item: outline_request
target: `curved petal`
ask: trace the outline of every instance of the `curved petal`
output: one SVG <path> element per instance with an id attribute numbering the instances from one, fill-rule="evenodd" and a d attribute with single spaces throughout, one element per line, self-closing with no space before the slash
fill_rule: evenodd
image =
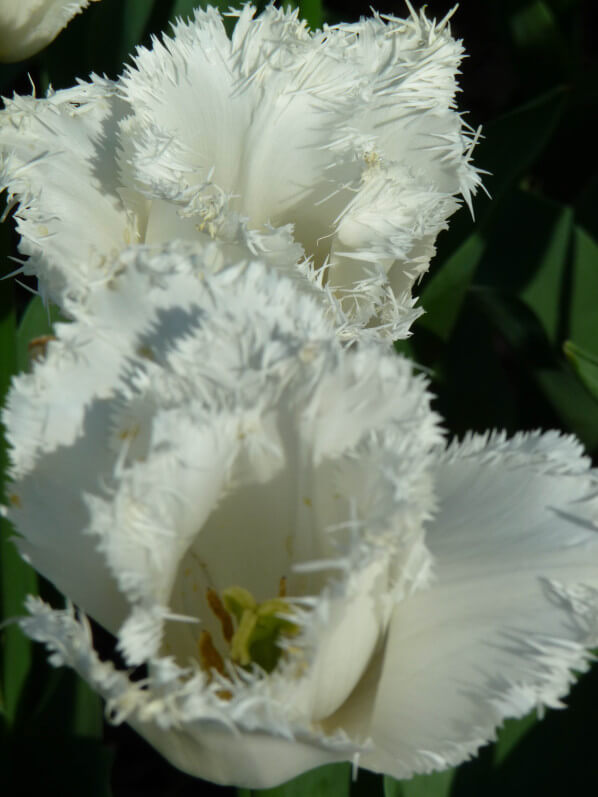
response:
<path id="1" fill-rule="evenodd" d="M 244 6 L 230 42 L 216 9 L 198 10 L 192 23 L 175 25 L 172 37 L 154 43 L 152 51 L 140 49 L 135 59 L 135 68 L 129 68 L 123 78 L 123 88 L 137 119 L 133 158 L 137 180 L 149 196 L 186 204 L 190 214 L 213 212 L 215 201 L 243 212 L 253 226 L 294 224 L 298 240 L 312 252 L 318 238 L 331 232 L 330 223 L 343 204 L 323 214 L 317 205 L 338 191 L 329 171 L 335 157 L 331 150 L 331 136 L 349 117 L 347 102 L 326 103 L 321 94 L 332 90 L 329 76 L 317 70 L 318 53 L 304 23 L 298 20 L 297 13 L 269 7 L 254 21 L 252 7 Z M 197 206 L 198 194 L 208 189 L 212 202 L 209 211 L 201 201 Z"/>
<path id="2" fill-rule="evenodd" d="M 87 7 L 92 0 L 3 0 L 0 9 L 0 61 L 11 62 L 25 59 L 37 52 L 51 42 L 73 17 Z"/>
<path id="3" fill-rule="evenodd" d="M 127 602 L 110 574 L 110 565 L 132 583 L 135 572 L 125 534 L 141 481 L 133 475 L 130 488 L 115 511 L 117 519 L 102 512 L 101 493 L 114 489 L 114 480 L 127 458 L 142 457 L 148 420 L 158 409 L 137 385 L 137 400 L 128 362 L 136 355 L 151 368 L 151 357 L 159 361 L 177 336 L 184 337 L 194 324 L 193 304 L 212 301 L 198 276 L 231 264 L 217 245 L 200 248 L 178 244 L 150 256 L 146 249 L 126 251 L 111 267 L 113 277 L 110 288 L 90 292 L 85 303 L 72 304 L 74 322 L 57 327 L 58 339 L 49 342 L 45 359 L 35 365 L 32 373 L 19 375 L 13 382 L 3 417 L 11 447 L 11 492 L 7 514 L 21 536 L 17 542 L 22 553 L 63 592 L 114 633 L 125 619 Z M 208 439 L 200 431 L 198 436 L 182 435 L 189 455 L 181 462 L 159 456 L 154 476 L 160 481 L 163 467 L 182 467 L 188 480 L 193 478 L 196 454 L 188 448 L 193 444 L 207 450 Z M 329 333 L 329 325 L 319 313 L 311 314 L 312 302 L 306 298 L 293 306 L 317 338 Z M 172 418 L 167 416 L 164 424 L 156 424 L 157 445 L 165 447 Z M 273 279 L 274 307 L 294 299 Z M 155 594 L 163 599 L 169 574 L 165 561 L 158 566 L 167 581 L 157 579 Z M 220 276 L 225 303 L 234 308 L 234 299 L 229 301 L 226 274 Z M 100 553 L 97 539 L 85 533 L 102 529 L 106 526 Z M 136 566 L 147 570 L 146 551 L 141 545 Z M 118 531 L 124 544 L 114 551 L 113 534 Z M 213 468 L 214 478 L 223 478 L 228 468 Z M 139 534 L 139 517 L 132 519 L 132 536 Z M 255 285 L 255 302 L 264 300 L 260 287 Z M 197 497 L 197 486 L 189 485 L 188 494 Z M 164 528 L 157 529 L 157 538 L 164 541 Z M 171 494 L 161 499 L 162 503 L 174 500 Z M 216 446 L 213 456 L 227 449 Z M 174 506 L 173 524 L 180 517 Z M 159 512 L 150 523 L 154 528 Z M 208 368 L 207 357 L 200 360 Z"/>
<path id="4" fill-rule="evenodd" d="M 256 788 L 273 787 L 307 770 L 323 764 L 350 759 L 357 749 L 344 737 L 326 739 L 322 734 L 300 725 L 287 722 L 280 723 L 275 716 L 260 724 L 250 718 L 258 714 L 255 698 L 246 706 L 238 709 L 249 716 L 249 727 L 235 726 L 231 717 L 238 708 L 206 690 L 204 674 L 186 671 L 185 682 L 172 682 L 178 671 L 165 660 L 150 668 L 150 677 L 143 683 L 130 681 L 126 672 L 117 670 L 110 661 L 100 661 L 94 649 L 90 629 L 85 617 L 76 617 L 72 609 L 55 611 L 38 599 L 29 598 L 26 605 L 30 615 L 18 623 L 29 637 L 46 645 L 53 666 L 71 666 L 106 700 L 108 717 L 115 723 L 126 721 L 177 767 L 191 774 L 217 783 Z"/>
<path id="5" fill-rule="evenodd" d="M 430 258 L 435 253 L 434 242 L 439 232 L 447 227 L 446 220 L 458 207 L 458 202 L 450 193 L 444 192 L 412 168 L 391 163 L 387 165 L 375 161 L 364 171 L 359 189 L 337 220 L 336 234 L 332 245 L 328 275 L 329 286 L 342 290 L 341 304 L 356 303 L 358 307 L 356 314 L 361 315 L 366 323 L 374 312 L 382 315 L 384 306 L 390 304 L 383 288 L 390 286 L 394 295 L 409 294 L 412 284 L 428 269 Z M 392 320 L 393 330 L 405 312 L 401 309 Z"/>
<path id="6" fill-rule="evenodd" d="M 185 221 L 161 214 L 150 223 L 151 235 L 172 223 L 187 237 L 204 228 L 217 235 L 229 212 L 240 213 L 254 230 L 290 224 L 311 265 L 301 272 L 312 281 L 328 279 L 344 315 L 363 328 L 376 318 L 378 335 L 404 336 L 414 315 L 409 293 L 416 279 L 428 268 L 436 237 L 463 197 L 468 202 L 481 180 L 468 160 L 474 141 L 454 108 L 455 78 L 463 48 L 451 36 L 445 20 L 439 26 L 420 15 L 407 20 L 376 17 L 351 25 L 340 25 L 310 34 L 295 13 L 269 7 L 253 20 L 254 8 L 244 6 L 230 42 L 216 10 L 198 11 L 190 24 L 178 23 L 172 37 L 154 42 L 152 51 L 141 49 L 122 79 L 123 91 L 134 112 L 128 128 L 134 132 L 130 161 L 138 185 L 147 197 L 174 205 Z"/>
<path id="7" fill-rule="evenodd" d="M 347 760 L 353 751 L 327 749 L 316 739 L 311 743 L 300 738 L 285 738 L 265 732 L 241 733 L 215 726 L 207 721 L 191 724 L 183 730 L 173 729 L 163 730 L 157 725 L 133 720 L 129 723 L 172 764 L 187 773 L 220 784 L 252 789 L 269 789 L 284 783 L 306 771 L 322 765 Z"/>
<path id="8" fill-rule="evenodd" d="M 31 257 L 24 270 L 41 278 L 43 288 L 57 301 L 67 289 L 76 292 L 106 278 L 103 269 L 104 259 L 137 239 L 135 221 L 126 211 L 119 196 L 120 180 L 118 170 L 115 129 L 126 109 L 111 82 L 94 76 L 91 81 L 50 95 L 45 99 L 17 96 L 5 102 L 5 108 L 0 114 L 0 185 L 9 191 L 9 201 L 21 203 L 15 215 L 21 237 L 20 252 Z"/>
<path id="9" fill-rule="evenodd" d="M 386 157 L 398 163 L 407 164 L 427 182 L 434 184 L 438 192 L 446 194 L 461 194 L 467 202 L 480 183 L 480 176 L 468 161 L 474 138 L 469 129 L 455 109 L 458 87 L 456 78 L 464 52 L 462 42 L 452 37 L 448 22 L 456 8 L 451 11 L 439 22 L 427 18 L 423 6 L 418 15 L 412 10 L 409 18 L 403 20 L 395 17 L 374 15 L 352 26 L 341 26 L 334 35 L 345 38 L 344 46 L 364 77 L 361 112 L 356 115 L 354 122 L 362 135 L 372 137 Z"/>
<path id="10" fill-rule="evenodd" d="M 508 441 L 501 435 L 471 438 L 450 448 L 435 468 L 440 511 L 427 532 L 427 543 L 436 561 L 434 583 L 396 606 L 382 659 L 380 679 L 368 689 L 373 712 L 369 730 L 375 749 L 361 758 L 361 765 L 402 778 L 456 764 L 473 754 L 479 746 L 494 738 L 496 727 L 507 717 L 518 717 L 538 706 L 558 707 L 576 672 L 587 670 L 589 655 L 587 648 L 598 642 L 598 507 L 595 477 L 575 440 L 552 433 L 518 436 Z"/>
<path id="11" fill-rule="evenodd" d="M 84 494 L 97 488 L 98 472 L 110 473 L 116 456 L 105 444 L 105 432 L 110 410 L 106 402 L 99 401 L 86 413 L 80 434 L 74 445 L 60 447 L 45 455 L 41 455 L 26 475 L 13 485 L 8 516 L 21 535 L 14 539 L 20 552 L 32 565 L 73 601 L 80 605 L 112 633 L 116 632 L 129 611 L 128 603 L 118 588 L 95 539 L 84 532 L 91 522 Z M 89 450 L 95 450 L 94 456 L 90 456 Z"/>

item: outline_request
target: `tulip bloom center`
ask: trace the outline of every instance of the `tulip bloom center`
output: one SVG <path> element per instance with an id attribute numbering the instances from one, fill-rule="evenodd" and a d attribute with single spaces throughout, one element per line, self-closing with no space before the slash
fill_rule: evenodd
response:
<path id="1" fill-rule="evenodd" d="M 214 590 L 208 589 L 206 595 L 207 603 L 221 625 L 222 635 L 229 649 L 229 656 L 233 663 L 244 668 L 250 668 L 254 663 L 267 673 L 273 672 L 282 654 L 281 638 L 295 635 L 299 631 L 298 626 L 289 619 L 292 610 L 289 604 L 281 596 L 258 603 L 250 592 L 243 587 L 236 586 L 226 589 L 222 594 L 222 601 Z M 222 676 L 226 674 L 224 663 L 213 642 L 210 632 L 203 630 L 198 643 L 201 666 L 209 672 L 215 668 Z M 281 579 L 280 593 L 284 592 L 285 579 Z"/>

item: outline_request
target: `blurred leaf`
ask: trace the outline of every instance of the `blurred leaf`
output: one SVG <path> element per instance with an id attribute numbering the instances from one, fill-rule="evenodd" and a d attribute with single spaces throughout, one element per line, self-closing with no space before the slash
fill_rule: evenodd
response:
<path id="1" fill-rule="evenodd" d="M 522 48 L 536 50 L 546 47 L 552 49 L 557 48 L 563 44 L 555 17 L 550 8 L 541 0 L 534 0 L 517 9 L 511 14 L 510 24 L 515 42 Z"/>
<path id="2" fill-rule="evenodd" d="M 565 361 L 559 358 L 547 339 L 538 319 L 521 301 L 511 296 L 487 289 L 477 288 L 475 292 L 476 300 L 484 310 L 489 320 L 495 327 L 511 350 L 511 354 L 528 373 L 559 418 L 564 428 L 577 435 L 591 453 L 598 451 L 598 401 L 592 397 Z"/>
<path id="3" fill-rule="evenodd" d="M 507 757 L 517 746 L 528 732 L 533 728 L 537 721 L 537 717 L 535 712 L 531 712 L 524 717 L 517 719 L 511 719 L 507 720 L 499 731 L 497 740 L 493 747 L 494 755 L 494 762 L 496 766 L 500 766 Z"/>
<path id="4" fill-rule="evenodd" d="M 445 771 L 426 775 L 420 775 L 406 781 L 397 781 L 387 775 L 384 779 L 384 797 L 449 797 L 455 772 L 454 768 Z"/>
<path id="5" fill-rule="evenodd" d="M 569 277 L 568 273 L 569 267 L 568 258 L 573 226 L 573 211 L 566 207 L 558 208 L 552 224 L 548 225 L 545 218 L 548 203 L 538 197 L 531 197 L 527 199 L 536 212 L 533 225 L 531 216 L 519 217 L 524 223 L 513 231 L 512 252 L 510 262 L 510 267 L 521 259 L 521 244 L 527 240 L 532 240 L 544 232 L 544 250 L 539 257 L 527 264 L 529 273 L 529 265 L 536 268 L 520 293 L 521 297 L 535 313 L 542 323 L 551 342 L 557 343 L 564 332 L 571 314 L 568 292 L 564 290 Z"/>
<path id="6" fill-rule="evenodd" d="M 122 67 L 137 46 L 145 38 L 157 0 L 104 0 L 86 11 L 87 35 L 87 54 L 89 69 L 97 71 L 100 65 L 101 72 L 107 72 L 111 77 L 115 77 L 122 71 Z M 157 6 L 167 5 L 163 0 L 158 0 Z"/>
<path id="7" fill-rule="evenodd" d="M 320 29 L 324 20 L 324 15 L 321 0 L 300 0 L 299 4 L 300 16 L 307 21 L 309 27 L 313 30 Z"/>
<path id="8" fill-rule="evenodd" d="M 200 7 L 204 7 L 208 4 L 199 2 L 199 0 L 174 0 L 170 13 L 170 17 L 173 21 L 176 18 L 181 17 L 187 19 L 193 16 L 194 10 Z M 209 4 L 226 11 L 233 4 L 229 3 L 226 4 L 222 1 L 215 0 Z"/>
<path id="9" fill-rule="evenodd" d="M 567 341 L 564 345 L 565 354 L 583 383 L 598 401 L 598 355 L 593 354 L 577 346 L 572 341 Z"/>
<path id="10" fill-rule="evenodd" d="M 440 266 L 438 271 L 427 284 L 423 291 L 419 304 L 427 311 L 417 322 L 415 335 L 421 327 L 445 341 L 449 338 L 460 312 L 464 298 L 486 246 L 484 239 L 478 229 Z"/>
<path id="11" fill-rule="evenodd" d="M 594 349 L 598 348 L 598 243 L 582 227 L 576 227 L 574 231 L 571 259 L 570 313 L 569 317 L 568 336 L 574 340 L 579 346 Z"/>
<path id="12" fill-rule="evenodd" d="M 481 138 L 473 153 L 473 162 L 480 169 L 489 173 L 482 175 L 489 196 L 480 190 L 473 201 L 477 229 L 488 224 L 488 217 L 500 211 L 500 200 L 529 170 L 546 148 L 565 110 L 567 93 L 563 87 L 557 87 L 527 103 L 483 125 Z M 471 232 L 472 222 L 467 208 L 463 207 L 450 221 L 449 229 L 439 237 L 439 260 L 443 260 L 448 254 L 456 249 Z"/>
<path id="13" fill-rule="evenodd" d="M 349 797 L 350 793 L 351 771 L 351 764 L 329 764 L 305 773 L 283 785 L 271 789 L 259 790 L 239 789 L 239 797 L 252 797 L 257 794 L 263 797 L 331 797 Z"/>
<path id="14" fill-rule="evenodd" d="M 31 664 L 31 643 L 15 625 L 9 625 L 0 632 L 0 703 L 7 725 L 13 722 L 24 683 Z M 37 581 L 35 573 L 20 557 L 10 537 L 11 531 L 8 522 L 0 517 L 0 619 L 5 620 L 20 616 L 23 612 L 23 600 L 28 593 L 35 593 Z M 11 282 L 2 282 L 0 286 L 0 407 L 4 402 L 4 398 L 9 387 L 10 379 L 16 368 L 16 355 L 15 342 L 16 324 Z M 4 491 L 4 477 L 8 463 L 3 431 L 0 426 L 0 502 L 10 500 Z M 9 245 L 7 224 L 0 227 L 0 250 L 5 256 Z"/>
<path id="15" fill-rule="evenodd" d="M 139 43 L 147 37 L 156 7 L 166 8 L 166 16 L 163 21 L 165 27 L 168 20 L 168 10 L 173 0 L 104 0 L 100 3 L 95 3 L 82 13 L 75 17 L 52 44 L 38 56 L 40 64 L 40 94 L 51 84 L 55 88 L 64 88 L 72 86 L 78 77 L 85 77 L 92 72 L 114 79 L 121 72 L 125 62 Z"/>
<path id="16" fill-rule="evenodd" d="M 350 786 L 350 797 L 384 797 L 384 777 L 377 773 L 361 768 L 357 772 L 357 777 L 353 777 Z"/>
<path id="17" fill-rule="evenodd" d="M 123 61 L 127 56 L 132 53 L 136 45 L 142 42 L 146 35 L 148 25 L 156 0 L 124 0 L 120 0 L 122 7 L 122 22 L 120 30 L 120 50 Z"/>
<path id="18" fill-rule="evenodd" d="M 566 288 L 569 279 L 571 246 L 573 229 L 573 213 L 571 209 L 525 191 L 515 190 L 510 193 L 488 237 L 486 250 L 481 260 L 476 278 L 477 283 L 518 294 L 540 319 L 550 340 L 555 344 L 565 335 L 570 315 L 570 292 Z"/>
<path id="19" fill-rule="evenodd" d="M 589 179 L 577 200 L 576 207 L 576 218 L 586 231 L 593 235 L 595 239 L 598 238 L 598 174 L 595 175 Z"/>
<path id="20" fill-rule="evenodd" d="M 562 88 L 550 92 L 489 124 L 485 129 L 483 138 L 475 152 L 475 163 L 492 174 L 484 179 L 488 189 L 493 195 L 492 201 L 481 194 L 475 199 L 474 205 L 478 223 L 471 234 L 471 220 L 461 211 L 451 224 L 448 232 L 439 238 L 439 256 L 432 267 L 422 292 L 420 303 L 427 313 L 417 322 L 416 328 L 425 328 L 444 340 L 449 338 L 459 314 L 465 294 L 474 277 L 479 263 L 486 249 L 486 242 L 493 224 L 500 215 L 503 205 L 501 199 L 541 153 L 562 113 L 564 94 Z"/>
<path id="21" fill-rule="evenodd" d="M 172 8 L 170 12 L 170 20 L 180 17 L 185 19 L 192 17 L 195 9 L 200 8 L 205 8 L 209 5 L 219 9 L 222 13 L 226 13 L 232 8 L 239 8 L 243 2 L 231 2 L 227 0 L 205 0 L 202 2 L 199 0 L 174 0 Z M 253 4 L 259 6 L 258 2 Z"/>

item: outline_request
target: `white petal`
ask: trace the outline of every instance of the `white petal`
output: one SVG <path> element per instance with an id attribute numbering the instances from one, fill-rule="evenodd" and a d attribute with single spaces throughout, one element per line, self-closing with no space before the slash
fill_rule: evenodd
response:
<path id="1" fill-rule="evenodd" d="M 93 76 L 91 83 L 80 83 L 77 87 L 52 94 L 43 100 L 17 96 L 5 102 L 5 108 L 0 115 L 0 143 L 3 155 L 0 161 L 0 184 L 9 190 L 9 201 L 18 200 L 21 206 L 16 213 L 18 231 L 21 235 L 20 252 L 32 256 L 25 271 L 41 276 L 45 290 L 58 302 L 66 289 L 75 292 L 104 277 L 102 267 L 104 259 L 133 240 L 136 234 L 134 222 L 129 218 L 118 194 L 120 183 L 116 153 L 115 128 L 124 111 L 124 104 L 116 98 L 113 83 Z"/>
<path id="2" fill-rule="evenodd" d="M 414 315 L 409 302 L 412 284 L 428 267 L 437 235 L 458 205 L 457 193 L 467 201 L 481 181 L 468 161 L 473 139 L 454 109 L 455 77 L 463 50 L 445 25 L 436 25 L 423 17 L 405 20 L 375 18 L 310 34 L 294 13 L 268 7 L 257 19 L 246 5 L 229 43 L 216 10 L 198 11 L 192 23 L 176 25 L 173 37 L 154 43 L 152 52 L 141 49 L 122 80 L 124 92 L 134 111 L 131 162 L 137 184 L 149 199 L 167 201 L 191 222 L 187 225 L 170 214 L 172 224 L 188 238 L 198 226 L 218 235 L 222 221 L 232 210 L 246 218 L 251 229 L 290 224 L 312 265 L 301 272 L 312 281 L 328 278 L 339 299 L 341 313 L 359 328 L 376 319 L 380 336 L 404 336 Z M 165 213 L 150 226 L 164 236 Z M 347 325 L 346 335 L 361 336 Z"/>
<path id="3" fill-rule="evenodd" d="M 115 633 L 127 615 L 128 606 L 93 538 L 83 533 L 90 523 L 89 513 L 85 503 L 85 491 L 97 489 L 98 469 L 109 472 L 113 455 L 105 447 L 105 430 L 108 419 L 106 404 L 100 402 L 86 416 L 81 435 L 73 447 L 63 446 L 38 460 L 33 468 L 15 485 L 12 493 L 9 517 L 24 537 L 16 537 L 16 544 L 26 559 L 72 600 L 85 607 L 103 626 Z M 89 446 L 93 446 L 94 456 L 89 455 Z"/>
<path id="4" fill-rule="evenodd" d="M 0 60 L 9 62 L 22 60 L 34 54 L 50 43 L 67 24 L 71 18 L 88 6 L 94 0 L 2 0 L 0 11 Z"/>
<path id="5" fill-rule="evenodd" d="M 440 24 L 426 18 L 423 6 L 418 16 L 413 14 L 406 20 L 385 16 L 384 21 L 377 15 L 338 32 L 337 37 L 345 36 L 350 55 L 367 77 L 362 90 L 363 105 L 355 123 L 363 135 L 375 137 L 381 150 L 389 159 L 409 166 L 445 194 L 461 193 L 466 199 L 479 183 L 479 175 L 470 167 L 467 154 L 472 142 L 470 131 L 454 109 L 458 87 L 456 79 L 464 52 L 461 41 L 453 39 L 447 22 L 451 14 Z"/>
<path id="6" fill-rule="evenodd" d="M 213 182 L 249 220 L 253 227 L 294 223 L 298 241 L 314 250 L 318 238 L 330 233 L 331 209 L 323 216 L 317 204 L 332 192 L 338 193 L 327 170 L 331 167 L 330 135 L 347 117 L 346 107 L 323 109 L 318 93 L 322 81 L 329 89 L 329 79 L 316 74 L 317 64 L 305 64 L 305 59 L 317 60 L 305 23 L 298 21 L 296 13 L 268 7 L 256 20 L 250 22 L 253 11 L 246 5 L 236 26 L 232 42 L 227 39 L 219 14 L 213 9 L 197 11 L 194 24 L 179 23 L 174 30 L 174 38 L 154 43 L 153 51 L 139 50 L 135 62 L 136 69 L 129 69 L 123 80 L 126 95 L 137 117 L 134 162 L 138 181 L 149 195 L 189 204 L 197 199 L 197 193 Z"/>
<path id="7" fill-rule="evenodd" d="M 575 441 L 551 433 L 519 436 L 507 442 L 504 437 L 474 438 L 452 447 L 440 461 L 436 473 L 440 511 L 427 532 L 427 543 L 436 561 L 435 579 L 428 590 L 420 591 L 396 606 L 384 655 L 380 680 L 369 689 L 374 715 L 369 729 L 376 751 L 363 755 L 361 765 L 402 778 L 459 763 L 492 738 L 504 718 L 521 716 L 537 706 L 559 706 L 576 673 L 588 669 L 589 648 L 598 642 L 598 511 L 595 478 Z"/>
<path id="8" fill-rule="evenodd" d="M 170 693 L 169 670 L 168 663 L 158 666 L 165 674 L 156 673 L 155 681 L 144 684 L 130 682 L 126 672 L 116 670 L 111 663 L 100 661 L 94 649 L 89 626 L 84 618 L 76 618 L 71 610 L 53 611 L 38 599 L 29 598 L 27 607 L 31 615 L 20 622 L 21 627 L 32 639 L 46 644 L 53 666 L 71 665 L 107 702 L 108 717 L 117 723 L 126 720 L 173 764 L 188 773 L 218 783 L 257 788 L 273 787 L 307 770 L 323 764 L 350 758 L 355 749 L 349 743 L 340 741 L 327 745 L 321 735 L 300 727 L 290 728 L 283 734 L 277 734 L 275 728 L 241 732 L 230 725 L 222 708 L 218 708 L 208 693 L 202 696 L 197 677 L 191 683 L 192 690 L 179 685 L 178 692 Z M 198 712 L 201 705 L 204 717 Z"/>
<path id="9" fill-rule="evenodd" d="M 183 771 L 218 784 L 257 789 L 268 789 L 277 786 L 306 771 L 325 764 L 346 760 L 349 756 L 346 751 L 332 751 L 323 746 L 319 746 L 317 738 L 311 743 L 298 738 L 287 739 L 263 732 L 241 733 L 218 727 L 209 722 L 198 722 L 183 730 L 172 729 L 162 730 L 157 724 L 132 721 L 131 725 L 170 762 Z"/>

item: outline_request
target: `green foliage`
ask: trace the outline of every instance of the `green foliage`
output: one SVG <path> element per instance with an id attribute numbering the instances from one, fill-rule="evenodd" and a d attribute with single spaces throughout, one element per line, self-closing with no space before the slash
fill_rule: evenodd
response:
<path id="1" fill-rule="evenodd" d="M 6 727 L 13 723 L 19 700 L 31 663 L 32 653 L 31 644 L 14 625 L 8 625 L 0 634 L 0 710 Z M 23 600 L 27 593 L 36 591 L 36 576 L 32 569 L 22 561 L 10 539 L 10 529 L 7 522 L 0 516 L 0 618 L 9 619 L 21 615 Z M 12 287 L 8 284 L 0 293 L 0 404 L 4 399 L 12 375 L 16 369 L 16 355 L 15 338 L 16 322 Z M 8 461 L 3 427 L 0 430 L 0 501 L 5 502 L 9 499 L 5 477 Z M 0 250 L 5 256 L 9 248 L 8 231 L 5 226 L 0 229 Z"/>
<path id="2" fill-rule="evenodd" d="M 384 776 L 384 797 L 449 797 L 451 791 L 451 787 L 455 774 L 455 770 L 451 769 L 443 772 L 435 773 L 428 775 L 417 776 L 408 781 L 399 782 L 388 776 Z"/>
<path id="3" fill-rule="evenodd" d="M 331 797 L 349 797 L 350 791 L 351 767 L 347 764 L 332 764 L 309 771 L 279 787 L 263 790 L 238 789 L 238 797 L 285 797 Z"/>
<path id="4" fill-rule="evenodd" d="M 567 357 L 573 366 L 580 379 L 595 398 L 598 399 L 598 356 L 589 352 L 569 341 L 564 344 L 564 351 Z"/>

